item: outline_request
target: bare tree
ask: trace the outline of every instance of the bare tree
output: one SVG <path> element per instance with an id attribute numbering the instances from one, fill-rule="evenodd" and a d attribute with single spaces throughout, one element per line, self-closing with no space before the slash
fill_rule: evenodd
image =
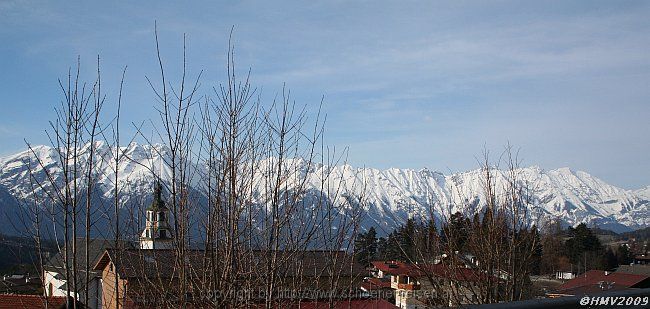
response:
<path id="1" fill-rule="evenodd" d="M 420 300 L 431 305 L 446 306 L 475 303 L 482 304 L 525 299 L 530 297 L 530 277 L 535 250 L 539 247 L 536 224 L 541 217 L 532 197 L 533 184 L 527 182 L 519 165 L 519 159 L 511 146 L 507 145 L 502 155 L 495 165 L 485 150 L 481 163 L 481 191 L 476 197 L 466 196 L 457 187 L 450 201 L 429 201 L 429 218 L 410 220 L 400 231 L 401 241 L 392 242 L 398 249 L 399 255 L 409 262 L 432 293 L 422 296 Z M 506 165 L 504 169 L 499 168 L 500 161 Z M 439 231 L 436 222 L 438 218 L 441 225 Z"/>
<path id="2" fill-rule="evenodd" d="M 128 292 L 118 276 L 104 279 L 104 285 L 113 285 L 106 306 L 124 307 L 131 301 L 158 295 L 156 306 L 175 308 L 195 304 L 207 304 L 217 307 L 263 305 L 270 309 L 283 301 L 301 302 L 306 296 L 281 294 L 287 289 L 296 293 L 311 289 L 332 292 L 318 296 L 332 305 L 343 297 L 340 292 L 353 292 L 363 273 L 351 257 L 352 245 L 364 208 L 363 197 L 346 191 L 345 175 L 334 174 L 335 166 L 345 162 L 345 151 L 341 154 L 325 146 L 323 138 L 325 119 L 319 107 L 313 119 L 306 106 L 298 107 L 285 87 L 273 102 L 264 102 L 259 92 L 250 84 L 250 70 L 243 78 L 236 75 L 234 44 L 229 44 L 226 67 L 226 82 L 211 88 L 212 92 L 199 93 L 202 71 L 188 83 L 185 37 L 183 43 L 182 71 L 178 79 L 168 76 L 156 32 L 156 55 L 159 67 L 159 83 L 147 79 L 159 104 L 155 106 L 161 119 L 151 122 L 155 133 L 150 137 L 137 125 L 138 137 L 150 142 L 161 141 L 162 147 L 151 147 L 151 160 L 161 160 L 160 166 L 146 166 L 161 187 L 159 198 L 164 199 L 170 207 L 174 241 L 173 250 L 135 250 L 125 244 L 137 238 L 134 232 L 141 228 L 144 201 L 126 198 L 122 190 L 129 175 L 122 172 L 123 165 L 133 163 L 123 142 L 120 127 L 125 68 L 115 102 L 117 114 L 111 119 L 103 123 L 106 102 L 98 59 L 97 77 L 89 87 L 81 81 L 79 61 L 76 74 L 69 73 L 67 83 L 61 82 L 64 99 L 48 132 L 56 157 L 56 169 L 39 158 L 38 149 L 30 147 L 33 158 L 32 223 L 37 229 L 33 236 L 37 243 L 49 238 L 61 240 L 65 277 L 68 281 L 67 294 L 71 307 L 76 307 L 78 302 L 89 303 L 89 285 L 92 263 L 89 245 L 94 233 L 112 240 L 112 247 L 108 251 L 116 265 L 125 260 L 140 273 L 137 279 L 130 279 Z M 110 204 L 95 196 L 99 176 L 110 181 L 110 188 L 100 188 L 113 197 Z M 218 297 L 202 298 L 201 291 L 219 291 Z M 94 225 L 99 222 L 109 229 L 95 231 Z M 85 248 L 78 250 L 78 239 L 85 239 Z"/>

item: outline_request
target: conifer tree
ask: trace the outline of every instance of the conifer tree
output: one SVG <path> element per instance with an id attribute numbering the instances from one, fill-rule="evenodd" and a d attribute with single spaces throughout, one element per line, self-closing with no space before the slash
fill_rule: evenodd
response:
<path id="1" fill-rule="evenodd" d="M 377 235 L 376 231 L 373 226 L 365 233 L 359 233 L 355 241 L 355 253 L 357 261 L 364 266 L 368 266 L 372 260 L 376 257 L 378 244 Z"/>
<path id="2" fill-rule="evenodd" d="M 633 261 L 631 252 L 630 251 L 626 245 L 620 244 L 622 245 L 619 245 L 616 252 L 616 256 L 618 265 L 625 265 L 629 264 Z"/>

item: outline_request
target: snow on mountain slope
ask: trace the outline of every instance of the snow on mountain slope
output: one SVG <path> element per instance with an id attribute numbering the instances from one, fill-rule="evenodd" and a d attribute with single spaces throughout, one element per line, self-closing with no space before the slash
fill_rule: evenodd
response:
<path id="1" fill-rule="evenodd" d="M 438 216 L 448 216 L 452 213 L 458 211 L 471 215 L 482 207 L 483 177 L 480 170 L 447 175 L 425 169 L 418 171 L 407 169 L 390 169 L 381 171 L 376 169 L 354 169 L 349 166 L 334 167 L 334 180 L 342 179 L 347 187 L 356 194 L 363 196 L 368 204 L 367 214 L 379 224 L 396 217 L 403 219 L 411 215 L 427 217 L 431 210 Z M 650 201 L 642 195 L 610 185 L 586 173 L 565 168 L 547 171 L 535 166 L 517 170 L 520 179 L 526 183 L 532 191 L 533 214 L 538 214 L 548 218 L 559 218 L 572 225 L 582 222 L 592 222 L 608 228 L 619 230 L 634 229 L 650 225 Z M 504 194 L 502 189 L 508 183 L 504 171 L 495 171 L 495 181 L 498 194 Z"/>
<path id="2" fill-rule="evenodd" d="M 476 170 L 448 175 L 430 170 L 356 168 L 346 165 L 330 167 L 319 164 L 309 165 L 305 160 L 295 159 L 287 163 L 295 166 L 299 172 L 293 179 L 294 186 L 303 174 L 307 176 L 306 188 L 318 190 L 322 188 L 322 175 L 330 175 L 326 192 L 331 198 L 334 191 L 363 198 L 367 216 L 362 223 L 367 227 L 375 225 L 385 230 L 390 230 L 410 216 L 428 217 L 432 209 L 435 216 L 446 216 L 458 210 L 470 215 L 482 206 L 483 180 L 481 170 Z M 650 226 L 650 187 L 635 191 L 625 190 L 608 184 L 584 172 L 562 168 L 554 170 L 546 170 L 534 166 L 517 170 L 519 177 L 532 189 L 532 203 L 540 215 L 559 218 L 569 224 L 592 222 L 604 227 L 620 231 Z M 126 197 L 147 196 L 155 179 L 152 174 L 162 175 L 163 179 L 170 179 L 170 171 L 161 161 L 168 156 L 168 149 L 159 145 L 139 145 L 134 143 L 119 149 L 127 158 L 121 162 L 118 171 L 118 181 L 121 194 Z M 30 170 L 40 181 L 44 180 L 46 171 L 60 182 L 63 177 L 56 150 L 45 146 L 33 147 L 34 153 L 26 151 L 0 159 L 0 185 L 18 199 L 29 198 L 32 193 L 30 185 Z M 95 161 L 101 171 L 96 174 L 97 186 L 105 198 L 112 198 L 115 179 L 115 164 L 111 159 L 111 153 L 115 151 L 102 142 L 97 142 Z M 260 175 L 256 176 L 259 190 L 264 182 L 263 171 L 275 162 L 272 157 L 259 163 Z M 503 188 L 508 181 L 505 172 L 495 171 L 497 188 Z M 88 159 L 87 145 L 80 149 L 80 163 Z M 83 180 L 84 175 L 79 175 L 79 179 Z M 42 164 L 37 164 L 36 157 Z M 336 198 L 345 198 L 341 195 Z"/>
<path id="3" fill-rule="evenodd" d="M 647 186 L 647 187 L 634 191 L 634 193 L 638 196 L 644 197 L 646 199 L 650 200 L 650 186 Z"/>

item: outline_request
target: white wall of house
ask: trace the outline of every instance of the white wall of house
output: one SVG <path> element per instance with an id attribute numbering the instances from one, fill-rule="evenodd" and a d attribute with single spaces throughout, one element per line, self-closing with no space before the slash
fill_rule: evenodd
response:
<path id="1" fill-rule="evenodd" d="M 60 296 L 64 297 L 67 296 L 67 292 L 65 288 L 66 280 L 62 279 L 57 279 L 56 276 L 63 277 L 63 276 L 56 272 L 46 270 L 43 277 L 45 285 L 44 294 L 46 296 Z M 87 308 L 92 309 L 101 309 L 101 286 L 101 278 L 91 278 L 88 291 L 88 304 L 86 304 Z M 82 302 L 85 301 L 84 293 L 77 294 L 71 291 L 71 296 Z"/>
<path id="2" fill-rule="evenodd" d="M 62 279 L 57 279 L 56 276 L 62 277 L 59 273 L 52 271 L 45 270 L 43 279 L 44 281 L 44 288 L 45 286 L 44 292 L 45 296 L 67 296 L 66 290 L 61 288 L 66 284 L 66 280 Z"/>
<path id="3" fill-rule="evenodd" d="M 566 280 L 570 280 L 575 278 L 575 274 L 571 272 L 563 272 L 560 271 L 556 272 L 556 278 L 559 279 Z"/>
<path id="4" fill-rule="evenodd" d="M 413 291 L 401 290 L 396 290 L 395 295 L 395 305 L 402 309 L 426 309 L 427 307 L 425 304 L 416 299 Z"/>

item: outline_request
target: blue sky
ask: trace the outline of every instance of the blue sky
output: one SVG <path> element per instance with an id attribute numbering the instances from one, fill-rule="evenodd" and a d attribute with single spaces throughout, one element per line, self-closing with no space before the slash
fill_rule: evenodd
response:
<path id="1" fill-rule="evenodd" d="M 228 36 L 233 25 L 237 62 L 242 71 L 251 68 L 253 83 L 266 99 L 275 96 L 285 82 L 297 103 L 315 111 L 323 95 L 328 118 L 326 142 L 341 148 L 349 145 L 349 162 L 355 166 L 417 168 L 425 167 L 446 172 L 473 169 L 484 146 L 496 153 L 508 142 L 520 148 L 524 163 L 549 169 L 567 166 L 588 172 L 612 184 L 631 189 L 650 185 L 650 82 L 650 1 L 491 1 L 489 5 L 482 1 L 421 2 L 417 1 L 316 1 L 304 2 L 220 1 L 165 3 L 158 1 L 105 1 L 101 3 L 0 0 L 0 156 L 24 149 L 23 137 L 36 144 L 47 142 L 44 132 L 61 97 L 57 82 L 81 56 L 83 74 L 91 79 L 97 55 L 102 57 L 104 88 L 114 95 L 123 66 L 128 65 L 124 103 L 125 123 L 155 118 L 154 97 L 145 80 L 145 75 L 156 77 L 154 21 L 158 22 L 164 60 L 169 62 L 171 74 L 178 66 L 184 32 L 188 35 L 189 72 L 204 70 L 203 91 L 223 80 Z"/>

